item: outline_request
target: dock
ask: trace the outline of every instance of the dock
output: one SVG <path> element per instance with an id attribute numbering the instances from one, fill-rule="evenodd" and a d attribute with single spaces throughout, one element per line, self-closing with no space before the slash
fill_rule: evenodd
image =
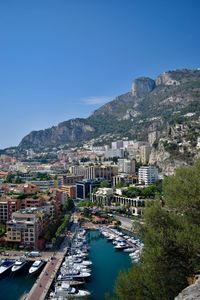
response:
<path id="1" fill-rule="evenodd" d="M 68 240 L 66 239 L 63 243 L 60 249 L 51 256 L 48 260 L 46 265 L 42 271 L 29 293 L 23 296 L 20 300 L 46 300 L 51 286 L 61 265 L 68 250 Z"/>
<path id="2" fill-rule="evenodd" d="M 45 299 L 55 277 L 55 276 L 59 269 L 63 260 L 64 255 L 56 255 L 52 257 L 50 261 L 48 261 L 45 267 L 41 273 L 39 277 L 36 281 L 28 295 L 24 297 L 26 298 L 23 299 L 30 300 L 34 300 L 36 299 L 41 300 Z"/>

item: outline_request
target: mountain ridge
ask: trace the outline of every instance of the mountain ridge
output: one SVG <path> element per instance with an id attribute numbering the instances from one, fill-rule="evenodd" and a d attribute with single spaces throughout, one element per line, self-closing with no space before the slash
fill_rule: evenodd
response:
<path id="1" fill-rule="evenodd" d="M 77 118 L 68 120 L 60 123 L 56 126 L 42 130 L 37 131 L 33 131 L 23 138 L 19 145 L 21 149 L 37 148 L 41 149 L 47 147 L 63 145 L 75 145 L 94 138 L 94 139 L 104 134 L 117 134 L 121 137 L 126 136 L 130 138 L 141 139 L 147 139 L 148 133 L 152 131 L 158 130 L 162 132 L 166 129 L 167 124 L 171 122 L 172 117 L 178 112 L 180 114 L 188 106 L 196 101 L 199 107 L 200 93 L 200 69 L 183 69 L 181 70 L 168 71 L 161 74 L 154 80 L 147 77 L 140 77 L 135 79 L 132 84 L 130 91 L 124 94 L 118 96 L 111 101 L 105 104 L 96 110 L 87 118 Z"/>

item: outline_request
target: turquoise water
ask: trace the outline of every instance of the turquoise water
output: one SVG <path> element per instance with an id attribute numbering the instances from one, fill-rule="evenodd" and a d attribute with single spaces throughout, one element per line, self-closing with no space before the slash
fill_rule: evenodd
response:
<path id="1" fill-rule="evenodd" d="M 86 284 L 86 288 L 92 293 L 90 300 L 103 300 L 107 292 L 112 295 L 115 283 L 115 281 L 120 270 L 124 270 L 128 269 L 131 265 L 131 261 L 128 254 L 124 252 L 119 250 L 115 250 L 111 242 L 108 242 L 106 238 L 101 235 L 99 231 L 89 231 L 87 235 L 90 247 L 90 251 L 89 258 L 93 263 L 92 274 L 91 281 Z"/>
<path id="2" fill-rule="evenodd" d="M 31 264 L 27 264 L 27 265 L 23 270 L 18 273 L 14 275 L 10 272 L 6 275 L 3 275 L 3 277 L 0 277 L 0 300 L 18 300 L 25 292 L 29 292 L 35 281 L 37 277 L 32 276 L 28 275 L 28 270 Z"/>
<path id="3" fill-rule="evenodd" d="M 90 282 L 86 283 L 86 288 L 92 293 L 91 300 L 103 300 L 106 293 L 112 294 L 113 292 L 115 281 L 120 270 L 128 269 L 131 265 L 131 261 L 128 254 L 123 252 L 124 251 L 115 250 L 111 242 L 108 242 L 107 239 L 102 236 L 98 230 L 88 231 L 87 237 L 89 242 L 90 248 L 89 259 L 93 261 L 92 272 L 92 276 Z M 0 300 L 18 300 L 25 293 L 29 292 L 35 281 L 38 275 L 36 277 L 28 275 L 28 270 L 31 264 L 29 264 L 21 272 L 14 275 L 11 273 L 9 273 L 3 277 L 0 277 Z"/>

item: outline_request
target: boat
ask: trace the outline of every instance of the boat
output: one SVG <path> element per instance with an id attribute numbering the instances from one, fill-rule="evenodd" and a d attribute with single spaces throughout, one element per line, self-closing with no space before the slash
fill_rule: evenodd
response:
<path id="1" fill-rule="evenodd" d="M 116 237 L 113 235 L 109 235 L 107 238 L 108 241 L 113 241 Z"/>
<path id="2" fill-rule="evenodd" d="M 133 253 L 135 250 L 135 248 L 125 248 L 124 251 L 125 252 L 129 253 Z"/>
<path id="3" fill-rule="evenodd" d="M 79 265 L 71 265 L 69 266 L 62 266 L 60 270 L 61 270 L 61 273 L 65 274 L 67 272 L 73 270 L 71 269 L 78 271 L 82 273 L 91 273 L 91 270 L 84 266 L 85 267 L 83 267 Z"/>
<path id="4" fill-rule="evenodd" d="M 5 261 L 5 259 L 0 259 L 0 267 Z"/>
<path id="5" fill-rule="evenodd" d="M 90 295 L 90 292 L 86 290 L 80 290 L 74 287 L 71 287 L 69 283 L 64 281 L 62 282 L 57 282 L 55 286 L 55 292 L 51 295 L 53 299 L 60 299 L 60 297 L 63 297 L 63 299 L 75 299 L 79 298 L 82 299 L 82 298 Z"/>
<path id="6" fill-rule="evenodd" d="M 33 274 L 40 270 L 41 267 L 43 266 L 44 262 L 43 260 L 36 260 L 32 265 L 29 270 L 29 274 Z"/>
<path id="7" fill-rule="evenodd" d="M 92 262 L 88 260 L 83 260 L 82 258 L 74 257 L 69 257 L 71 256 L 65 258 L 66 263 L 68 262 L 72 262 L 77 264 L 81 264 L 85 266 L 91 266 L 92 264 Z"/>
<path id="8" fill-rule="evenodd" d="M 69 262 L 64 261 L 62 264 L 62 267 L 65 268 L 72 268 L 72 267 L 76 269 L 83 270 L 87 272 L 87 271 L 89 272 L 91 271 L 90 266 L 88 266 L 81 264 L 77 263 Z"/>
<path id="9" fill-rule="evenodd" d="M 25 265 L 26 265 L 27 261 L 24 257 L 23 257 L 19 258 L 19 259 L 15 261 L 14 265 L 12 267 L 11 271 L 14 272 L 21 270 Z"/>
<path id="10" fill-rule="evenodd" d="M 87 272 L 82 272 L 78 270 L 74 269 L 68 270 L 70 269 L 66 270 L 63 270 L 63 269 L 61 270 L 62 274 L 59 274 L 57 279 L 60 280 L 64 280 L 69 279 L 73 280 L 82 279 L 86 279 L 90 277 L 91 275 L 91 273 Z"/>
<path id="11" fill-rule="evenodd" d="M 5 259 L 5 261 L 1 264 L 0 269 L 0 275 L 4 274 L 5 272 L 12 268 L 12 267 L 15 263 L 15 260 L 11 259 Z"/>
<path id="12" fill-rule="evenodd" d="M 85 281 L 77 280 L 79 281 L 68 279 L 64 281 L 61 282 L 67 282 L 69 285 L 75 287 L 73 286 L 84 285 L 85 283 Z"/>
<path id="13" fill-rule="evenodd" d="M 127 243 L 123 242 L 118 242 L 116 246 L 113 247 L 116 249 L 124 249 L 128 247 Z"/>

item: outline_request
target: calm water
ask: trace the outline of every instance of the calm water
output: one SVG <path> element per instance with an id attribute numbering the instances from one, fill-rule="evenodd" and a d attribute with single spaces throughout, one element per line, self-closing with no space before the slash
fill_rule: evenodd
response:
<path id="1" fill-rule="evenodd" d="M 123 252 L 124 251 L 115 250 L 111 242 L 109 242 L 98 232 L 100 231 L 89 231 L 87 235 L 90 247 L 89 259 L 93 261 L 92 272 L 92 276 L 91 281 L 87 283 L 86 288 L 92 293 L 91 300 L 103 300 L 106 293 L 112 294 L 116 278 L 120 270 L 123 270 L 129 268 L 131 264 L 131 261 L 128 254 Z M 26 292 L 30 291 L 30 290 L 38 276 L 28 276 L 28 270 L 31 264 L 29 264 L 19 273 L 14 275 L 10 273 L 4 277 L 0 277 L 0 300 L 18 300 Z"/>
<path id="2" fill-rule="evenodd" d="M 31 276 L 28 275 L 28 270 L 31 265 L 31 263 L 27 264 L 25 268 L 18 273 L 14 275 L 9 271 L 9 273 L 8 273 L 2 277 L 0 277 L 0 300 L 18 300 L 24 293 L 29 291 L 34 283 L 37 277 Z"/>
<path id="3" fill-rule="evenodd" d="M 113 247 L 112 242 L 108 242 L 106 238 L 105 238 L 97 231 L 88 231 L 88 239 L 90 247 L 90 251 L 89 258 L 93 263 L 91 282 L 87 283 L 86 288 L 92 293 L 91 300 L 103 300 L 106 293 L 112 295 L 115 283 L 115 281 L 120 270 L 128 269 L 131 265 L 131 261 L 128 254 L 122 251 L 117 250 Z"/>

